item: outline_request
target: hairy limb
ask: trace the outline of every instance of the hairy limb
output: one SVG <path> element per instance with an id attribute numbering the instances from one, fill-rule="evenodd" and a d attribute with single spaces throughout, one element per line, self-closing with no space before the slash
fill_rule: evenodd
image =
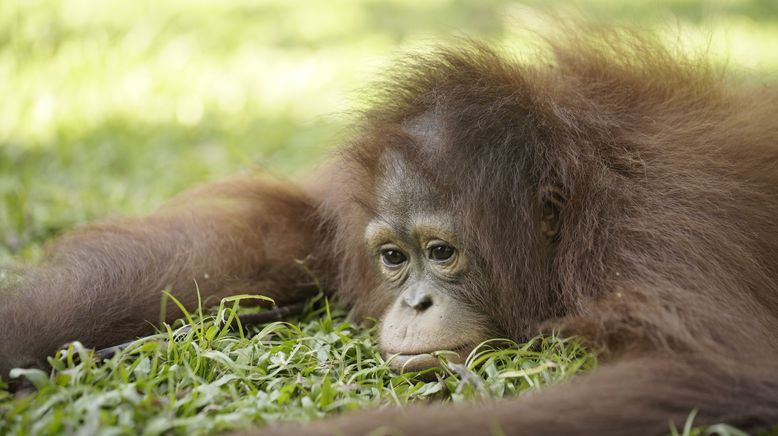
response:
<path id="1" fill-rule="evenodd" d="M 671 420 L 680 429 L 692 410 L 698 409 L 695 425 L 725 423 L 750 429 L 765 428 L 778 422 L 778 399 L 774 395 L 778 387 L 778 378 L 775 366 L 754 365 L 737 372 L 715 368 L 715 364 L 669 356 L 665 358 L 640 358 L 608 365 L 571 381 L 533 394 L 492 403 L 457 406 L 433 405 L 356 412 L 303 427 L 291 428 L 284 426 L 256 430 L 256 434 L 363 435 L 378 430 L 375 434 L 439 435 L 443 436 L 485 434 L 528 435 L 542 434 L 549 435 L 591 434 L 605 435 L 648 434 L 668 434 Z"/>
<path id="2" fill-rule="evenodd" d="M 109 346 L 148 332 L 159 319 L 162 290 L 167 289 L 189 309 L 197 306 L 197 288 L 203 300 L 213 304 L 226 295 L 238 293 L 264 294 L 283 304 L 298 301 L 315 292 L 316 284 L 307 269 L 319 277 L 326 273 L 315 249 L 322 239 L 314 203 L 301 190 L 255 179 L 247 179 L 206 185 L 176 198 L 148 217 L 88 226 L 71 233 L 53 243 L 42 266 L 22 271 L 0 290 L 0 375 L 6 377 L 11 367 L 36 365 L 66 342 L 78 340 L 91 347 Z M 166 317 L 168 321 L 180 316 L 174 305 L 168 304 Z"/>

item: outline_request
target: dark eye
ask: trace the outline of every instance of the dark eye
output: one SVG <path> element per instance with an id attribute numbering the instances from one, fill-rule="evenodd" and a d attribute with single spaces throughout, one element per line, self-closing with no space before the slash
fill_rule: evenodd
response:
<path id="1" fill-rule="evenodd" d="M 445 261 L 451 258 L 455 251 L 453 247 L 446 245 L 437 245 L 432 247 L 429 251 L 429 259 L 436 261 Z"/>
<path id="2" fill-rule="evenodd" d="M 393 249 L 386 249 L 381 252 L 381 257 L 384 264 L 389 267 L 395 267 L 401 264 L 407 260 L 406 256 L 400 251 Z"/>

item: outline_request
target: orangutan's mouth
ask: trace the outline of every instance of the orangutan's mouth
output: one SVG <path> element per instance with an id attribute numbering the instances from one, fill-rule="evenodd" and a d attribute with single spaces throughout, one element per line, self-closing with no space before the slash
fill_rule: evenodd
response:
<path id="1" fill-rule="evenodd" d="M 462 363 L 474 346 L 468 343 L 455 347 L 442 347 L 431 351 L 414 353 L 402 352 L 393 353 L 389 352 L 385 353 L 392 368 L 400 372 L 419 371 L 426 369 L 440 366 L 440 360 L 438 356 L 441 355 L 445 357 L 447 361 L 455 363 Z"/>

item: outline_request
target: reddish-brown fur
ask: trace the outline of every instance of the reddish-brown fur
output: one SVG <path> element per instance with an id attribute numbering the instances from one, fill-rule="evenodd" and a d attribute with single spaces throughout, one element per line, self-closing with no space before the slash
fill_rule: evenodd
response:
<path id="1" fill-rule="evenodd" d="M 554 329 L 583 336 L 605 361 L 596 371 L 534 395 L 468 408 L 433 406 L 373 411 L 325 421 L 307 431 L 359 433 L 386 426 L 412 434 L 480 434 L 492 431 L 533 434 L 653 434 L 667 432 L 669 420 L 681 424 L 693 409 L 698 409 L 698 424 L 724 422 L 757 430 L 778 424 L 778 127 L 778 94 L 773 87 L 739 85 L 702 61 L 679 58 L 649 38 L 628 31 L 583 29 L 549 43 L 551 55 L 531 63 L 511 62 L 478 45 L 428 56 L 401 65 L 362 122 L 360 132 L 332 168 L 327 185 L 308 192 L 254 181 L 217 185 L 190 192 L 150 218 L 87 228 L 55 244 L 50 262 L 22 278 L 0 309 L 0 370 L 4 375 L 11 365 L 36 362 L 66 340 L 80 339 L 93 346 L 107 345 L 141 332 L 145 319 L 156 319 L 159 290 L 169 285 L 191 306 L 193 278 L 203 293 L 217 297 L 248 289 L 266 291 L 279 301 L 291 301 L 307 293 L 309 279 L 291 259 L 308 258 L 308 265 L 357 316 L 380 316 L 392 299 L 381 290 L 372 262 L 365 254 L 363 231 L 374 209 L 374 187 L 381 174 L 377 158 L 392 149 L 442 192 L 443 201 L 464 220 L 465 238 L 486 267 L 482 295 L 470 296 L 498 333 L 516 339 Z M 560 231 L 551 251 L 538 229 L 543 193 L 551 190 L 563 197 Z M 22 319 L 21 307 L 32 307 L 34 316 Z"/>
<path id="2" fill-rule="evenodd" d="M 268 291 L 281 304 L 300 300 L 316 290 L 314 279 L 293 260 L 305 258 L 317 244 L 315 206 L 299 189 L 258 180 L 234 180 L 197 188 L 175 199 L 149 217 L 95 225 L 74 231 L 57 241 L 50 249 L 45 264 L 35 269 L 24 271 L 5 288 L 0 309 L 0 375 L 5 377 L 13 366 L 36 366 L 65 343 L 76 339 L 96 348 L 110 346 L 149 332 L 151 323 L 159 321 L 162 290 L 169 288 L 188 308 L 197 307 L 196 287 L 211 304 L 230 294 Z M 166 320 L 171 321 L 181 314 L 168 305 Z"/>

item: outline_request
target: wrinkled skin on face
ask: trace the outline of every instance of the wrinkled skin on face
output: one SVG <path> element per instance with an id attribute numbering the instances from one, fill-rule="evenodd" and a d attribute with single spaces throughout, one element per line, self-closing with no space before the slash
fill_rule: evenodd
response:
<path id="1" fill-rule="evenodd" d="M 382 318 L 379 341 L 384 354 L 397 370 L 418 370 L 437 365 L 438 359 L 429 354 L 436 351 L 452 351 L 447 356 L 449 361 L 462 362 L 476 345 L 491 336 L 488 322 L 467 299 L 468 295 L 477 294 L 477 290 L 468 288 L 478 282 L 483 272 L 462 239 L 460 225 L 457 215 L 443 204 L 439 193 L 396 156 L 389 155 L 384 158 L 384 178 L 378 186 L 377 215 L 366 228 L 365 237 L 368 254 L 374 261 L 382 279 L 382 291 L 392 294 L 394 300 Z"/>

